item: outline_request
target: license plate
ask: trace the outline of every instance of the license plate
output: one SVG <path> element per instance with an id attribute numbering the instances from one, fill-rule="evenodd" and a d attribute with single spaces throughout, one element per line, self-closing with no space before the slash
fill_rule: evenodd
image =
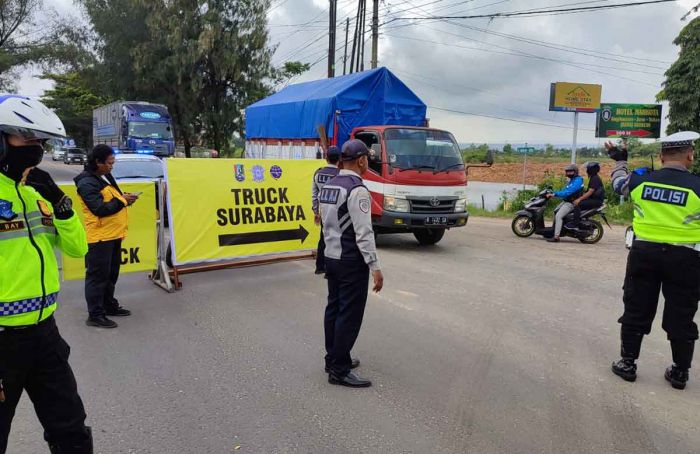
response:
<path id="1" fill-rule="evenodd" d="M 426 217 L 424 223 L 426 225 L 446 225 L 448 222 L 447 217 Z"/>

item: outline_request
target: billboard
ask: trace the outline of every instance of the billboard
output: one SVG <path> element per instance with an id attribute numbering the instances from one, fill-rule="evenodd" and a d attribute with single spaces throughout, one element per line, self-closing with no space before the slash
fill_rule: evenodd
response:
<path id="1" fill-rule="evenodd" d="M 604 103 L 597 114 L 596 129 L 596 137 L 608 138 L 629 137 L 629 136 L 643 138 L 659 138 L 661 130 L 662 109 L 662 105 L 658 104 L 624 104 Z"/>
<path id="2" fill-rule="evenodd" d="M 581 112 L 596 112 L 600 107 L 602 89 L 602 85 L 564 82 L 551 83 L 550 92 L 550 111 Z"/>

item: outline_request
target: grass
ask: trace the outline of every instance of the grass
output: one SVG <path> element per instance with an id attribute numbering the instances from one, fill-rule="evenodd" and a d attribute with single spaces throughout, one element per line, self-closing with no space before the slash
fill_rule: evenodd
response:
<path id="1" fill-rule="evenodd" d="M 632 221 L 632 207 L 628 202 L 623 205 L 607 205 L 605 212 L 607 217 L 611 224 L 618 225 L 629 225 Z M 470 216 L 491 218 L 513 219 L 515 213 L 500 209 L 492 211 L 486 210 L 474 205 L 470 205 L 468 209 Z M 549 218 L 547 222 L 552 222 Z"/>

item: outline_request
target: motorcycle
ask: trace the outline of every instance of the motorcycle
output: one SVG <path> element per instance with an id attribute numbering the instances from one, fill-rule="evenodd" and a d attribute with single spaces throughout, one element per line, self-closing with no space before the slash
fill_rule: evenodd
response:
<path id="1" fill-rule="evenodd" d="M 550 239 L 554 234 L 554 225 L 546 228 L 544 220 L 544 213 L 549 196 L 553 194 L 552 188 L 546 188 L 532 198 L 525 204 L 524 209 L 516 213 L 511 226 L 513 232 L 516 236 L 524 238 L 536 234 Z M 606 204 L 599 207 L 581 212 L 581 219 L 579 225 L 574 225 L 574 216 L 573 212 L 565 217 L 560 237 L 570 236 L 586 244 L 595 244 L 602 239 L 604 233 L 603 224 L 593 217 L 600 216 L 611 229 L 611 227 L 604 212 Z M 564 202 L 562 202 L 555 209 L 554 213 L 556 214 Z"/>

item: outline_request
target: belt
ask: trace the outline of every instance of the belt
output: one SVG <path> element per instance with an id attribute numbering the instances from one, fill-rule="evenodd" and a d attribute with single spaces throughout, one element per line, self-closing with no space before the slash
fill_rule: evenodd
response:
<path id="1" fill-rule="evenodd" d="M 644 243 L 648 245 L 669 246 L 688 248 L 689 249 L 700 252 L 700 243 L 663 243 L 646 240 L 637 237 L 635 239 L 635 243 Z"/>
<path id="2" fill-rule="evenodd" d="M 33 325 L 15 326 L 0 326 L 0 333 L 4 332 L 19 331 L 27 331 L 43 327 L 45 325 L 54 321 L 54 316 L 53 314 L 48 317 L 37 324 Z"/>

